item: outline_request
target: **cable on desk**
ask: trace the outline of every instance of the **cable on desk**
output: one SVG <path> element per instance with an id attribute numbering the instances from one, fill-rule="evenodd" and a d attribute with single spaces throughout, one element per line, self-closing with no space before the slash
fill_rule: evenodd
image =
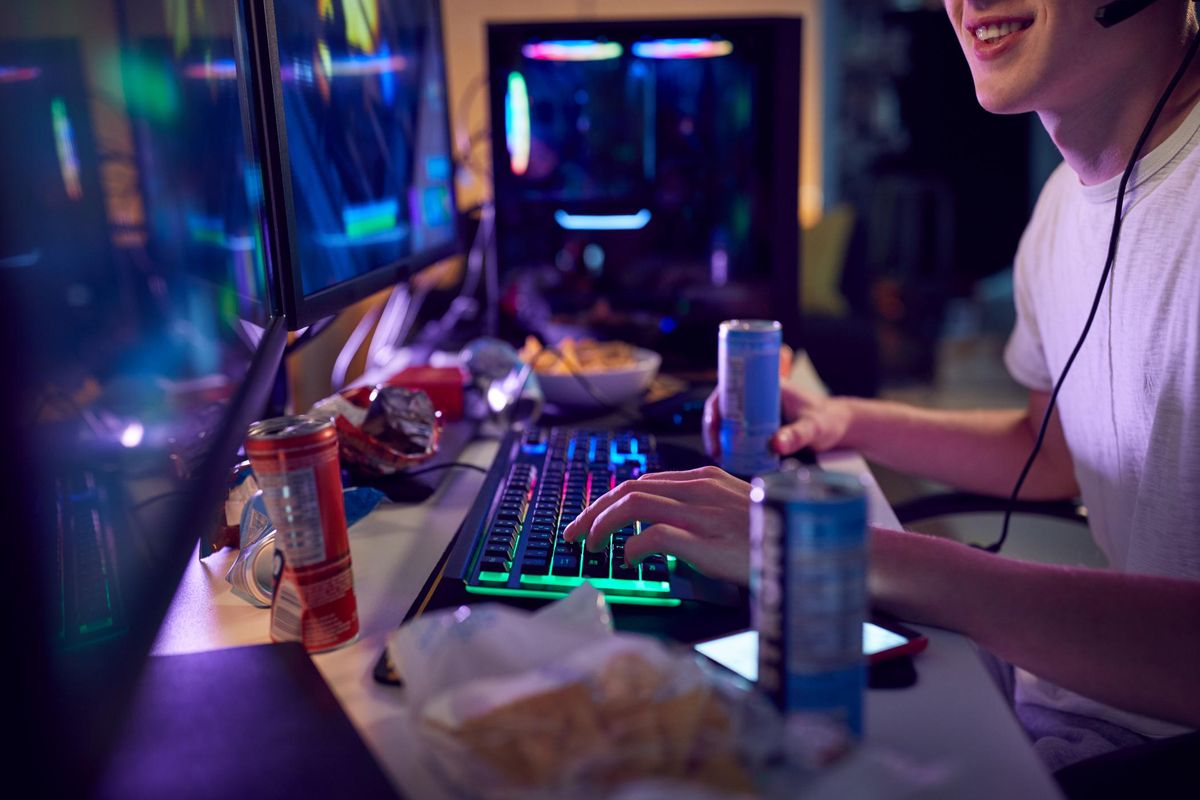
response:
<path id="1" fill-rule="evenodd" d="M 459 468 L 471 470 L 486 474 L 488 469 L 478 465 L 465 462 L 454 462 L 443 464 L 435 465 L 415 470 L 406 471 L 401 474 L 405 477 L 413 477 L 452 468 Z"/>

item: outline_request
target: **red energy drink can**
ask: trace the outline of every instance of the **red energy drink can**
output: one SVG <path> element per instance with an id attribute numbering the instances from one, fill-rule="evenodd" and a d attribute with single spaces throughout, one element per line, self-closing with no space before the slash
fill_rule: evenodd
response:
<path id="1" fill-rule="evenodd" d="M 359 626 L 340 476 L 337 431 L 330 419 L 302 415 L 273 418 L 251 424 L 244 445 L 259 484 L 268 513 L 276 529 L 275 584 L 271 608 L 271 637 L 273 641 L 301 641 L 309 653 L 334 649 L 357 639 Z"/>

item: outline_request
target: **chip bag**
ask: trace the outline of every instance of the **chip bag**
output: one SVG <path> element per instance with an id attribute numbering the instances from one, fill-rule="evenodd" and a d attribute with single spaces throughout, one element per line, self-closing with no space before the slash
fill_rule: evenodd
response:
<path id="1" fill-rule="evenodd" d="M 613 632 L 603 594 L 585 584 L 565 599 L 534 613 L 488 604 L 438 612 L 405 625 L 389 638 L 389 653 L 402 679 L 429 757 L 445 780 L 464 795 L 489 798 L 602 797 L 638 781 L 679 783 L 685 794 L 702 788 L 722 796 L 743 796 L 753 791 L 750 772 L 765 749 L 754 744 L 772 739 L 779 720 L 756 694 L 703 668 L 695 655 L 649 637 Z"/>

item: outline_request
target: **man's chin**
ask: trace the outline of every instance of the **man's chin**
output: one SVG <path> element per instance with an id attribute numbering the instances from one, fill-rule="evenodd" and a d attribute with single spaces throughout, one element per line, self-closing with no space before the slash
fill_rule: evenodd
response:
<path id="1" fill-rule="evenodd" d="M 1021 114 L 1033 110 L 1025 98 L 1018 93 L 1002 89 L 982 88 L 977 87 L 976 92 L 977 101 L 983 109 L 991 113 L 1001 115 Z"/>

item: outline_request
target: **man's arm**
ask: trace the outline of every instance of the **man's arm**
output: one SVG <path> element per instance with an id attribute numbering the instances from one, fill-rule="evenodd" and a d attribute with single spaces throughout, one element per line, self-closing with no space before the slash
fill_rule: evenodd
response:
<path id="1" fill-rule="evenodd" d="M 961 631 L 998 656 L 1048 680 L 1096 700 L 1137 713 L 1200 727 L 1200 582 L 1022 562 L 994 556 L 951 542 L 919 534 L 874 530 L 871 539 L 871 594 L 877 606 L 902 618 Z"/>
<path id="2" fill-rule="evenodd" d="M 871 461 L 966 490 L 997 496 L 1009 495 L 1034 443 L 1049 400 L 1048 392 L 1031 391 L 1026 409 L 996 410 L 946 410 L 924 409 L 895 402 L 833 397 L 829 402 L 844 402 L 848 410 L 848 426 L 839 444 L 856 449 Z M 1072 462 L 1056 411 L 1049 424 L 1042 449 L 1022 489 L 1021 498 L 1039 500 L 1071 498 L 1078 494 Z"/>

